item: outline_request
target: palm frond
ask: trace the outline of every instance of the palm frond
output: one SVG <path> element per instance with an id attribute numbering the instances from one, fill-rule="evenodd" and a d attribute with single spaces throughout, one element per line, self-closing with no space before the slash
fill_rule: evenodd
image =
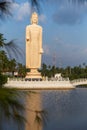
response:
<path id="1" fill-rule="evenodd" d="M 14 58 L 12 57 L 18 58 L 19 56 L 23 57 L 24 55 L 24 53 L 22 49 L 17 45 L 15 41 L 17 40 L 12 40 L 9 42 L 4 44 L 5 49 L 10 59 Z"/>
<path id="2" fill-rule="evenodd" d="M 4 42 L 6 39 L 2 36 L 4 35 L 0 33 L 0 47 L 3 47 L 4 46 Z"/>
<path id="3" fill-rule="evenodd" d="M 39 5 L 39 1 L 37 0 L 28 0 L 30 1 L 32 6 L 35 7 L 33 6 L 37 6 L 38 9 Z"/>
<path id="4" fill-rule="evenodd" d="M 14 114 L 15 112 L 14 117 L 12 114 L 12 120 L 13 118 L 14 122 L 18 127 L 18 130 L 22 130 L 22 129 L 24 125 L 26 121 L 27 123 L 27 121 L 23 115 L 22 114 L 24 113 L 20 114 L 19 113 L 15 111 Z"/>
<path id="5" fill-rule="evenodd" d="M 31 3 L 32 8 L 35 10 L 37 10 L 38 13 L 40 13 L 42 8 L 41 7 L 42 4 L 40 3 L 43 3 L 44 0 L 29 0 Z"/>
<path id="6" fill-rule="evenodd" d="M 11 119 L 13 119 L 14 123 L 16 123 L 19 127 L 19 125 L 24 124 L 25 121 L 26 123 L 26 120 L 24 116 L 23 116 L 25 109 L 24 105 L 22 105 L 24 104 L 20 102 L 19 98 L 23 96 L 22 95 L 23 92 L 20 93 L 20 91 L 13 89 L 0 88 L 0 119 L 3 119 L 5 117 L 6 120 L 7 118 L 7 121 Z"/>
<path id="7" fill-rule="evenodd" d="M 42 110 L 41 113 L 42 120 L 46 127 L 48 120 L 48 112 L 46 110 Z"/>
<path id="8" fill-rule="evenodd" d="M 41 126 L 44 124 L 47 125 L 48 117 L 47 111 L 43 110 L 39 111 L 35 111 L 36 115 L 35 122 L 37 122 L 38 125 Z"/>
<path id="9" fill-rule="evenodd" d="M 11 13 L 11 12 L 10 8 L 11 10 L 11 4 L 13 3 L 5 0 L 0 0 L 0 17 L 1 19 L 5 18 L 5 16 L 13 15 Z"/>

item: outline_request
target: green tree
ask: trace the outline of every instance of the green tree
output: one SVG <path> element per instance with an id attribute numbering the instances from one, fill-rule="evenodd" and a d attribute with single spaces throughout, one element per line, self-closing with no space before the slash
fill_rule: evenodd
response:
<path id="1" fill-rule="evenodd" d="M 43 77 L 47 76 L 47 65 L 43 63 L 42 65 L 41 72 L 42 76 L 45 76 Z"/>
<path id="2" fill-rule="evenodd" d="M 7 83 L 7 76 L 3 75 L 0 73 L 0 87 L 4 86 L 2 85 L 6 83 Z"/>
<path id="3" fill-rule="evenodd" d="M 3 47 L 4 45 L 4 40 L 5 40 L 3 36 L 4 35 L 0 33 L 0 47 Z"/>
<path id="4" fill-rule="evenodd" d="M 20 63 L 18 63 L 18 68 L 17 66 L 18 74 L 20 77 L 25 77 L 26 75 L 26 67 Z"/>
<path id="5" fill-rule="evenodd" d="M 7 68 L 8 64 L 8 59 L 6 54 L 5 51 L 0 51 L 0 72 L 5 72 Z"/>
<path id="6" fill-rule="evenodd" d="M 17 64 L 15 59 L 13 59 L 9 61 L 9 66 L 8 64 L 9 72 L 12 72 L 12 76 L 14 76 L 14 73 L 16 69 L 16 64 Z"/>

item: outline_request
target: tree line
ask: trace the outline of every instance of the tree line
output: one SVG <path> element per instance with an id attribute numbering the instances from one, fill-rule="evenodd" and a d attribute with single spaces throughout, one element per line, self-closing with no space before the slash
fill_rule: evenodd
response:
<path id="1" fill-rule="evenodd" d="M 14 76 L 14 73 L 17 72 L 19 77 L 25 77 L 26 73 L 26 69 L 25 65 L 23 65 L 20 63 L 16 62 L 16 60 L 15 59 L 11 59 L 11 60 L 8 58 L 6 53 L 4 52 L 6 51 L 1 50 L 0 53 L 0 71 L 2 74 L 6 74 L 8 72 L 9 75 Z"/>
<path id="2" fill-rule="evenodd" d="M 69 77 L 70 80 L 81 78 L 87 78 L 87 66 L 84 62 L 82 65 L 74 66 L 75 67 L 68 66 L 64 68 L 62 66 L 61 68 L 59 67 L 48 65 L 47 65 L 43 63 L 42 66 L 41 72 L 42 76 L 45 76 L 46 78 L 46 76 L 50 78 L 55 76 L 55 74 L 60 73 L 61 73 L 62 77 L 66 77 L 64 78 Z"/>

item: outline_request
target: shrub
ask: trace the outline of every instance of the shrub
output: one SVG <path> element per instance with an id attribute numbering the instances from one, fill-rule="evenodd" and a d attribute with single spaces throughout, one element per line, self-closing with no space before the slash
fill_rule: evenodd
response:
<path id="1" fill-rule="evenodd" d="M 5 75 L 0 74 L 0 87 L 2 87 L 6 82 L 7 84 L 7 76 Z"/>

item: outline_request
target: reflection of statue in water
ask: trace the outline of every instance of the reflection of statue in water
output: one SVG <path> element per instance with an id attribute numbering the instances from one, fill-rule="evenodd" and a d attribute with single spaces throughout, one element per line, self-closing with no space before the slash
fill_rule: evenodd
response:
<path id="1" fill-rule="evenodd" d="M 38 21 L 38 17 L 37 13 L 34 12 L 32 15 L 31 20 L 31 25 L 28 25 L 26 28 L 26 68 L 30 68 L 30 73 L 27 73 L 26 79 L 27 78 L 41 78 L 40 73 L 36 70 L 39 69 L 41 66 L 41 56 L 43 52 L 42 45 L 42 27 L 38 25 L 37 26 Z"/>

